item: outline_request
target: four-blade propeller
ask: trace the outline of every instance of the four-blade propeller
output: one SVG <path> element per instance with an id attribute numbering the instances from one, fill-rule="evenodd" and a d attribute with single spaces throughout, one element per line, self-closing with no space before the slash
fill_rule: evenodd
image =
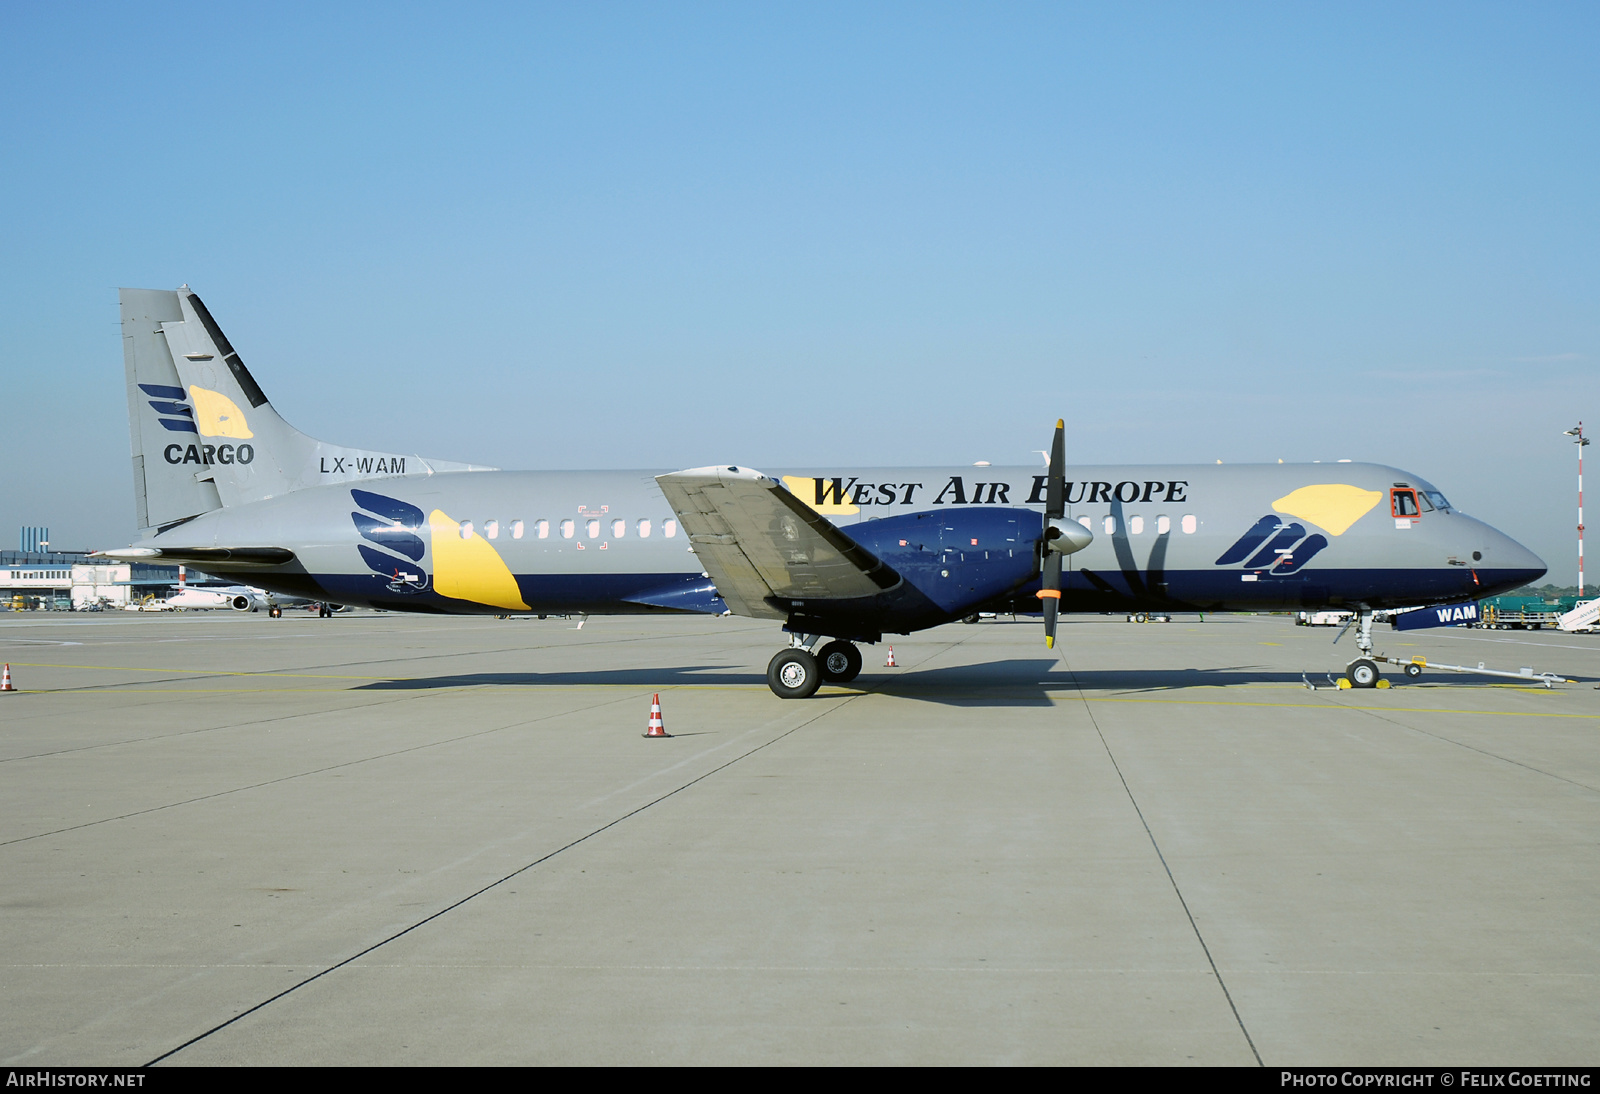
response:
<path id="1" fill-rule="evenodd" d="M 1079 522 L 1064 520 L 1066 494 L 1064 452 L 1064 420 L 1058 420 L 1050 453 L 1046 487 L 1046 503 L 1042 544 L 1041 587 L 1037 595 L 1041 599 L 1047 648 L 1053 648 L 1061 598 L 1063 556 L 1079 551 L 1093 543 L 1093 533 Z"/>

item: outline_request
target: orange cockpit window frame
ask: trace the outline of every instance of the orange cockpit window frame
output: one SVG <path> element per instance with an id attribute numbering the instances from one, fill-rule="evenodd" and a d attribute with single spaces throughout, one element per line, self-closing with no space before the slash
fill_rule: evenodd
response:
<path id="1" fill-rule="evenodd" d="M 1391 489 L 1391 511 L 1394 518 L 1420 519 L 1422 514 L 1421 506 L 1417 490 L 1413 488 L 1398 487 Z M 1411 504 L 1411 512 L 1401 512 L 1400 495 L 1409 496 Z"/>

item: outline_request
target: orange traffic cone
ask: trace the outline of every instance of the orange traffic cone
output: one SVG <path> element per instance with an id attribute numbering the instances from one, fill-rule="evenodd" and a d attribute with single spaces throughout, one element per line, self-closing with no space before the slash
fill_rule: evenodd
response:
<path id="1" fill-rule="evenodd" d="M 16 691 L 12 683 L 9 663 L 4 664 L 3 675 L 0 675 L 0 691 Z"/>
<path id="2" fill-rule="evenodd" d="M 653 696 L 646 734 L 642 735 L 648 738 L 667 738 L 672 735 L 665 733 L 658 693 Z"/>
<path id="3" fill-rule="evenodd" d="M 891 644 L 888 651 L 888 655 L 884 667 L 898 667 L 894 654 L 893 648 Z"/>

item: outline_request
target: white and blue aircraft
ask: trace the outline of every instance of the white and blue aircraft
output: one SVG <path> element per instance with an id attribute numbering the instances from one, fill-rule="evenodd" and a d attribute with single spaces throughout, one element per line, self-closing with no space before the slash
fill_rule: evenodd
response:
<path id="1" fill-rule="evenodd" d="M 1345 671 L 1354 686 L 1374 686 L 1379 678 L 1370 635 L 1373 611 L 1479 598 L 1529 583 L 1545 573 L 1545 563 L 1505 534 L 1455 510 L 1433 484 L 1393 467 L 1358 463 L 1218 466 L 1066 466 L 1063 423 L 1058 422 L 1047 467 L 803 468 L 767 473 L 735 464 L 678 471 L 515 472 L 342 446 L 312 439 L 282 420 L 202 302 L 186 286 L 176 291 L 123 289 L 121 303 L 139 540 L 106 556 L 187 563 L 287 596 L 395 611 L 480 614 L 727 612 L 779 622 L 790 641 L 769 664 L 768 683 L 779 697 L 809 697 L 823 681 L 847 683 L 862 669 L 858 646 L 990 611 L 1038 612 L 1052 647 L 1059 612 L 1345 609 L 1356 613 L 1359 656 Z"/>
<path id="2" fill-rule="evenodd" d="M 254 612 L 266 608 L 273 617 L 281 616 L 283 608 L 311 604 L 309 599 L 282 595 L 262 588 L 243 585 L 190 585 L 183 583 L 171 588 L 162 605 L 170 609 L 197 610 L 230 609 L 243 612 Z M 324 606 L 323 615 L 331 614 Z"/>

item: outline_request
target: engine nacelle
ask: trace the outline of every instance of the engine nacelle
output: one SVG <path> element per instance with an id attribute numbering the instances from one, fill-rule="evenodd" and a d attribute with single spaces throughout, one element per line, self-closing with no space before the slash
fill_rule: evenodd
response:
<path id="1" fill-rule="evenodd" d="M 231 599 L 230 604 L 233 609 L 239 611 L 258 611 L 259 605 L 253 597 L 243 594 L 238 594 Z"/>
<path id="2" fill-rule="evenodd" d="M 1035 511 L 1008 507 L 961 507 L 867 521 L 843 528 L 844 533 L 887 563 L 938 608 L 957 617 L 1029 582 L 1036 574 L 1043 517 Z"/>

